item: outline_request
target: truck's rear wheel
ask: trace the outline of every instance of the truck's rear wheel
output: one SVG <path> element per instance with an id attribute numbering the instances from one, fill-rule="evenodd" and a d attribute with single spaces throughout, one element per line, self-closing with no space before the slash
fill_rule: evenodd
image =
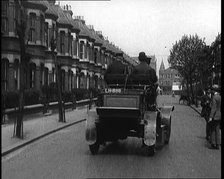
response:
<path id="1" fill-rule="evenodd" d="M 89 145 L 89 148 L 92 154 L 94 155 L 98 153 L 99 148 L 99 144 L 97 142 L 91 145 Z"/>

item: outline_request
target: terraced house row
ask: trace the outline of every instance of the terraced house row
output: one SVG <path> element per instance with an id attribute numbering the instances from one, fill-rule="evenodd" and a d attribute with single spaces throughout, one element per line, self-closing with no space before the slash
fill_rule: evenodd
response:
<path id="1" fill-rule="evenodd" d="M 56 79 L 54 55 L 51 50 L 51 43 L 52 39 L 56 40 L 56 50 L 55 48 L 56 59 L 61 69 L 62 90 L 69 91 L 75 88 L 81 88 L 85 89 L 94 88 L 99 88 L 104 86 L 104 73 L 110 63 L 119 55 L 123 55 L 124 59 L 123 63 L 125 63 L 131 67 L 137 63 L 120 49 L 103 36 L 102 32 L 94 30 L 93 25 L 86 25 L 84 18 L 81 16 L 74 16 L 69 5 L 62 7 L 54 2 L 55 0 L 42 1 L 26 0 L 3 0 L 1 3 L 2 24 L 1 33 L 2 42 L 1 53 L 1 83 L 3 91 L 12 91 L 20 89 L 19 73 L 21 60 L 20 45 L 17 33 L 17 21 L 20 22 L 21 18 L 25 18 L 21 14 L 21 9 L 27 16 L 26 23 L 26 38 L 25 36 L 26 46 L 27 62 L 25 69 L 25 81 L 26 89 L 31 89 L 40 90 L 42 86 L 56 81 Z"/>

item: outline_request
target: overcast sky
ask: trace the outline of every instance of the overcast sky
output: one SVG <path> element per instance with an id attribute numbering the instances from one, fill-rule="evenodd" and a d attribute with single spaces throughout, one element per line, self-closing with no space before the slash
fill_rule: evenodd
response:
<path id="1" fill-rule="evenodd" d="M 72 6 L 73 16 L 84 16 L 87 25 L 93 25 L 95 30 L 102 31 L 103 35 L 108 37 L 109 41 L 113 42 L 130 56 L 138 56 L 139 52 L 143 51 L 148 55 L 155 55 L 157 59 L 157 71 L 163 58 L 166 67 L 168 67 L 167 58 L 173 43 L 181 39 L 184 34 L 189 35 L 198 34 L 200 38 L 205 38 L 206 45 L 210 45 L 214 41 L 216 36 L 221 32 L 221 0 L 122 0 L 94 1 L 90 0 L 86 1 L 79 0 L 79 1 L 74 0 L 72 1 L 60 1 L 60 5 L 64 5 L 67 4 Z"/>

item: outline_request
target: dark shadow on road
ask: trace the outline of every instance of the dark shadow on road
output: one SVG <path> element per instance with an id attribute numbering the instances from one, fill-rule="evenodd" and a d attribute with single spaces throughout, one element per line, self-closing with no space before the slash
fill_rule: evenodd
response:
<path id="1" fill-rule="evenodd" d="M 147 153 L 147 149 L 146 147 L 142 147 L 142 144 L 141 139 L 136 139 L 133 141 L 129 139 L 125 140 L 121 140 L 113 142 L 107 142 L 106 145 L 100 145 L 100 148 L 97 155 L 125 155 L 123 156 L 130 155 L 134 155 L 138 156 L 149 157 Z M 164 146 L 158 146 L 160 147 L 156 147 L 156 151 L 155 155 L 161 152 Z M 90 154 L 90 150 L 88 153 Z"/>

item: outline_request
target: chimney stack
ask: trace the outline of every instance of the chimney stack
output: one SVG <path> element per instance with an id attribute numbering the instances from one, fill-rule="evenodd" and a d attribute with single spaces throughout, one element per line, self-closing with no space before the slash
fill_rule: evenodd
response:
<path id="1" fill-rule="evenodd" d="M 66 4 L 66 6 L 65 4 L 62 8 L 64 12 L 68 12 L 72 17 L 73 13 L 71 10 L 71 6 Z"/>

